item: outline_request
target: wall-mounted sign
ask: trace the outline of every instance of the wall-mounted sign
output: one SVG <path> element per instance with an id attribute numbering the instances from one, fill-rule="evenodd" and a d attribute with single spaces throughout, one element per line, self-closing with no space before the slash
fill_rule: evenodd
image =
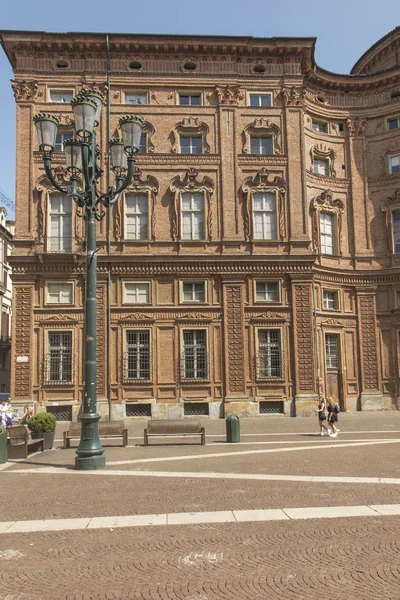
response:
<path id="1" fill-rule="evenodd" d="M 25 363 L 29 362 L 29 356 L 17 356 L 16 358 L 16 362 L 19 363 Z"/>

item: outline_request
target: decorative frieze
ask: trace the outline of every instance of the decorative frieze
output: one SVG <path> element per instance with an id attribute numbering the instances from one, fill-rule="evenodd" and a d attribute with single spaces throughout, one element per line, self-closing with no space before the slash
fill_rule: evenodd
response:
<path id="1" fill-rule="evenodd" d="M 35 358 L 31 354 L 32 334 L 31 321 L 33 309 L 33 287 L 21 287 L 17 286 L 14 290 L 14 310 L 15 352 L 14 379 L 14 392 L 13 396 L 17 399 L 18 397 L 29 398 L 31 386 L 31 377 L 33 370 L 32 360 Z"/>
<path id="2" fill-rule="evenodd" d="M 359 309 L 362 359 L 363 385 L 363 391 L 370 390 L 379 390 L 378 366 L 377 337 L 374 294 L 363 295 L 359 295 Z"/>
<path id="3" fill-rule="evenodd" d="M 295 360 L 297 375 L 298 390 L 295 392 L 298 394 L 302 392 L 309 392 L 314 389 L 315 379 L 313 329 L 311 295 L 311 284 L 307 283 L 295 283 L 293 286 L 295 334 Z"/>
<path id="4" fill-rule="evenodd" d="M 227 390 L 227 395 L 238 394 L 242 394 L 245 392 L 244 369 L 244 329 L 242 305 L 242 286 L 233 284 L 225 284 L 224 289 L 224 311 L 225 356 L 227 376 L 226 386 Z"/>

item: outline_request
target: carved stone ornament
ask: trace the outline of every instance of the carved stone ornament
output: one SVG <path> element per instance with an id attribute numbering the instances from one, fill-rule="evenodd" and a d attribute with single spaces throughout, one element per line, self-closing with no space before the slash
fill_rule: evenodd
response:
<path id="1" fill-rule="evenodd" d="M 243 94 L 239 86 L 225 85 L 227 86 L 216 86 L 215 90 L 218 100 L 219 105 L 238 105 L 239 100 L 243 99 Z"/>
<path id="2" fill-rule="evenodd" d="M 156 227 L 156 213 L 155 209 L 156 201 L 156 197 L 159 191 L 159 182 L 153 175 L 147 175 L 145 180 L 142 177 L 142 170 L 136 166 L 133 175 L 132 182 L 125 191 L 125 195 L 134 194 L 139 194 L 146 195 L 148 199 L 149 218 L 150 228 L 150 239 L 155 239 L 156 235 L 155 229 Z M 115 233 L 118 241 L 121 241 L 123 234 L 121 224 L 122 220 L 120 210 L 124 210 L 118 205 L 121 203 L 117 203 L 115 215 Z"/>
<path id="3" fill-rule="evenodd" d="M 155 149 L 154 143 L 153 143 L 152 139 L 156 131 L 155 127 L 149 122 L 145 120 L 144 125 L 142 132 L 143 134 L 147 136 L 147 152 L 150 153 L 154 153 Z"/>
<path id="4" fill-rule="evenodd" d="M 393 230 L 393 212 L 399 210 L 400 210 L 400 188 L 397 188 L 391 196 L 387 197 L 385 202 L 382 207 L 382 211 L 386 213 L 385 216 L 385 221 L 387 233 L 386 237 L 388 245 L 388 252 L 392 254 L 394 253 Z"/>
<path id="5" fill-rule="evenodd" d="M 262 117 L 256 119 L 245 127 L 242 134 L 243 144 L 242 152 L 245 154 L 250 154 L 251 148 L 251 135 L 261 136 L 262 135 L 270 135 L 272 139 L 273 154 L 281 154 L 281 131 L 278 125 L 271 123 L 269 119 Z"/>
<path id="6" fill-rule="evenodd" d="M 341 255 L 342 221 L 342 216 L 344 212 L 345 206 L 342 200 L 333 198 L 333 193 L 329 188 L 319 195 L 312 198 L 310 205 L 310 210 L 312 221 L 312 243 L 314 252 L 320 252 L 320 212 L 325 212 L 336 215 L 337 223 L 337 246 L 338 254 Z"/>
<path id="7" fill-rule="evenodd" d="M 322 320 L 321 323 L 322 326 L 342 326 L 343 324 L 340 320 L 333 318 L 329 318 Z"/>
<path id="8" fill-rule="evenodd" d="M 78 320 L 76 316 L 71 316 L 64 314 L 55 314 L 43 318 L 38 322 L 43 324 L 56 322 L 71 325 L 78 322 Z"/>
<path id="9" fill-rule="evenodd" d="M 253 195 L 256 193 L 275 193 L 276 199 L 277 230 L 279 239 L 283 240 L 286 234 L 285 217 L 285 205 L 286 183 L 282 177 L 276 175 L 270 182 L 269 177 L 269 172 L 266 168 L 262 168 L 254 177 L 250 176 L 245 179 L 242 184 L 241 189 L 243 195 L 244 207 L 244 233 L 246 241 L 252 241 L 253 223 Z"/>
<path id="10" fill-rule="evenodd" d="M 289 88 L 282 86 L 279 93 L 279 97 L 281 97 L 284 105 L 289 106 L 303 106 L 305 101 L 306 95 L 306 89 L 304 88 L 297 89 L 294 85 Z"/>
<path id="11" fill-rule="evenodd" d="M 203 144 L 203 153 L 206 154 L 210 153 L 210 147 L 207 140 L 207 136 L 209 133 L 209 127 L 206 123 L 199 121 L 198 117 L 190 116 L 185 118 L 176 125 L 173 132 L 171 134 L 171 140 L 172 144 L 171 153 L 180 153 L 180 134 L 193 135 L 202 136 Z"/>
<path id="12" fill-rule="evenodd" d="M 252 315 L 250 320 L 253 322 L 254 321 L 274 320 L 277 321 L 277 320 L 282 321 L 286 320 L 286 316 L 284 314 L 273 312 L 265 312 L 256 315 Z"/>
<path id="13" fill-rule="evenodd" d="M 311 171 L 314 172 L 314 158 L 323 158 L 329 160 L 329 177 L 336 177 L 336 172 L 334 167 L 334 163 L 336 158 L 336 154 L 332 148 L 327 146 L 322 143 L 311 145 L 310 149 L 311 167 Z"/>
<path id="14" fill-rule="evenodd" d="M 348 118 L 347 121 L 347 125 L 350 136 L 361 136 L 365 135 L 366 130 L 367 120 L 363 119 L 352 119 Z"/>
<path id="15" fill-rule="evenodd" d="M 91 83 L 83 83 L 82 88 L 83 90 L 90 89 L 94 90 L 103 94 L 104 98 L 103 102 L 104 104 L 108 91 L 108 86 L 106 82 L 98 82 L 94 81 Z"/>
<path id="16" fill-rule="evenodd" d="M 177 320 L 202 320 L 207 319 L 211 320 L 211 316 L 203 313 L 187 313 L 180 315 Z"/>
<path id="17" fill-rule="evenodd" d="M 154 318 L 151 316 L 147 315 L 143 313 L 135 312 L 122 317 L 118 322 L 119 323 L 129 322 L 130 325 L 133 321 L 139 321 L 154 322 Z"/>
<path id="18" fill-rule="evenodd" d="M 35 81 L 30 81 L 24 80 L 20 81 L 12 80 L 11 84 L 14 94 L 16 101 L 23 100 L 33 101 L 36 97 L 40 97 L 43 93 L 39 89 L 39 84 Z"/>
<path id="19" fill-rule="evenodd" d="M 59 120 L 59 126 L 64 127 L 73 127 L 74 125 L 74 121 L 72 117 L 72 115 L 63 113 L 57 113 L 57 116 Z"/>
<path id="20" fill-rule="evenodd" d="M 204 195 L 205 227 L 205 238 L 212 241 L 212 221 L 211 198 L 215 187 L 215 183 L 209 176 L 204 176 L 201 182 L 198 179 L 199 172 L 194 167 L 187 170 L 183 180 L 178 175 L 172 179 L 169 189 L 173 196 L 173 204 L 171 214 L 171 221 L 172 237 L 175 242 L 180 238 L 181 224 L 181 197 L 183 193 L 200 193 Z"/>

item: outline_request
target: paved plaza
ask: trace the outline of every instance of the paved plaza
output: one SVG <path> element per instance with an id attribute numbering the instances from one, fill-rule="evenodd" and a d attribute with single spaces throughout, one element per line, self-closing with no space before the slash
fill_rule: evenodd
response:
<path id="1" fill-rule="evenodd" d="M 106 440 L 106 470 L 80 473 L 73 469 L 75 449 L 60 450 L 64 424 L 58 423 L 56 449 L 0 466 L 2 518 L 0 524 L 0 600 L 137 600 L 321 600 L 400 600 L 400 413 L 379 413 L 340 414 L 338 438 L 319 437 L 317 419 L 268 417 L 255 420 L 241 420 L 241 444 L 226 444 L 224 420 L 205 420 L 206 446 L 190 441 L 151 440 L 149 448 L 143 446 L 144 421 L 129 423 L 129 446 L 125 448 Z"/>

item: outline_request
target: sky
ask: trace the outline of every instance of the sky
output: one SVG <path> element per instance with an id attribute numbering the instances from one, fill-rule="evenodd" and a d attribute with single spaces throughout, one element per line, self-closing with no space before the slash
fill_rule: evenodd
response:
<path id="1" fill-rule="evenodd" d="M 61 4 L 60 0 L 41 0 L 39 5 L 31 0 L 5 0 L 1 8 L 0 26 L 1 30 L 29 30 L 53 32 L 75 32 L 130 33 L 228 35 L 263 37 L 317 37 L 315 57 L 318 66 L 333 72 L 348 74 L 359 57 L 373 44 L 400 24 L 400 6 L 398 0 L 388 0 L 382 5 L 375 0 L 343 0 L 315 2 L 315 0 L 287 0 L 279 2 L 275 0 L 203 0 L 199 3 L 192 0 L 148 0 L 141 2 L 133 0 L 95 1 L 70 0 Z M 0 188 L 12 201 L 15 196 L 15 103 L 10 84 L 13 74 L 7 58 L 0 47 L 0 121 L 2 136 L 0 147 Z M 12 211 L 8 210 L 8 218 L 13 218 Z"/>

